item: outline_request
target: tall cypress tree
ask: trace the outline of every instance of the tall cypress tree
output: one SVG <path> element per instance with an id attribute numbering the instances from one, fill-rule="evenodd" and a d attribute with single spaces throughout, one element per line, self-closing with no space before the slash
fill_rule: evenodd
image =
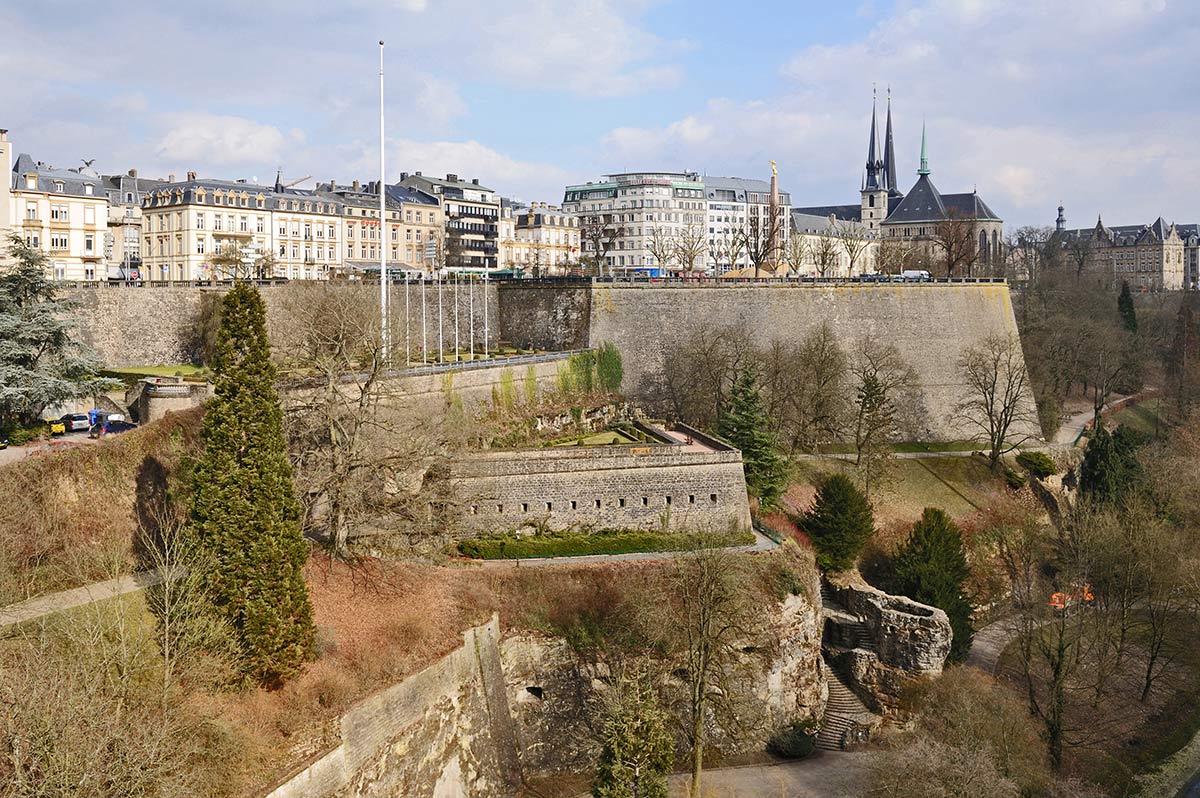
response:
<path id="1" fill-rule="evenodd" d="M 269 358 L 264 306 L 257 289 L 239 283 L 225 296 L 213 363 L 215 395 L 208 405 L 200 434 L 205 447 L 195 470 L 190 512 L 191 526 L 209 562 L 204 576 L 207 589 L 241 644 L 243 673 L 262 684 L 273 686 L 294 675 L 312 654 L 314 638 L 312 610 L 302 571 L 309 552 L 299 526 L 300 513 L 282 427 L 282 413 L 275 385 L 276 371 Z"/>
<path id="2" fill-rule="evenodd" d="M 963 587 L 969 576 L 969 571 L 961 531 L 942 510 L 926 507 L 921 518 L 914 526 L 907 541 L 899 549 L 894 559 L 897 587 L 900 593 L 916 601 L 939 608 L 947 613 L 953 632 L 952 646 L 949 657 L 952 662 L 962 662 L 969 653 L 974 631 L 970 619 L 972 608 L 964 594 Z"/>
<path id="3" fill-rule="evenodd" d="M 718 420 L 717 434 L 741 450 L 747 484 L 752 493 L 759 498 L 761 507 L 771 507 L 784 490 L 787 480 L 787 466 L 779 454 L 776 440 L 771 431 L 759 390 L 757 369 L 751 366 L 739 373 L 732 386 L 729 406 Z"/>
<path id="4" fill-rule="evenodd" d="M 636 683 L 620 690 L 608 710 L 601 735 L 602 745 L 591 794 L 595 798 L 668 798 L 667 777 L 674 759 L 673 738 L 667 727 L 667 718 L 651 691 Z"/>
<path id="5" fill-rule="evenodd" d="M 1118 300 L 1118 310 L 1121 317 L 1123 325 L 1128 332 L 1136 334 L 1138 330 L 1138 325 L 1135 308 L 1132 295 L 1127 281 L 1123 281 Z"/>

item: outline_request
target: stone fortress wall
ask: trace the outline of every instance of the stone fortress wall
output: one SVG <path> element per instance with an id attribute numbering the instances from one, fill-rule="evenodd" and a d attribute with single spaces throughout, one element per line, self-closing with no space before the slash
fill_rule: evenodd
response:
<path id="1" fill-rule="evenodd" d="M 981 342 L 986 336 L 1018 334 L 1007 284 L 998 283 L 969 284 L 719 285 L 628 284 L 577 286 L 503 284 L 498 291 L 503 336 L 512 343 L 550 349 L 576 349 L 611 341 L 621 351 L 625 370 L 623 391 L 637 401 L 650 398 L 668 352 L 679 340 L 712 335 L 731 325 L 743 325 L 765 345 L 776 339 L 797 342 L 821 323 L 828 323 L 848 353 L 867 335 L 895 345 L 918 373 L 928 413 L 930 439 L 947 440 L 973 437 L 975 429 L 954 416 L 965 391 L 957 364 L 964 348 Z M 1035 423 L 1020 432 L 1041 437 Z M 1031 398 L 1026 413 L 1037 420 Z"/>
<path id="2" fill-rule="evenodd" d="M 455 483 L 469 502 L 463 509 L 463 529 L 474 534 L 504 532 L 534 526 L 556 530 L 653 529 L 726 532 L 730 529 L 749 530 L 751 522 L 741 455 L 736 449 L 688 429 L 698 445 L 642 444 L 566 447 L 475 453 L 455 464 Z"/>
<path id="3" fill-rule="evenodd" d="M 103 364 L 110 367 L 169 365 L 193 362 L 199 350 L 202 325 L 205 317 L 228 287 L 153 285 L 133 286 L 98 284 L 63 291 L 64 296 L 78 302 L 82 339 L 96 350 Z M 442 339 L 445 349 L 453 347 L 455 327 L 454 314 L 456 293 L 452 284 L 426 285 L 423 295 L 418 283 L 410 285 L 406 312 L 404 284 L 392 288 L 393 338 L 397 352 L 404 352 L 405 318 L 413 352 L 419 351 L 422 334 L 422 297 L 426 315 L 426 341 L 431 352 L 437 348 L 438 292 L 442 301 Z M 457 290 L 459 342 L 462 349 L 467 347 L 473 317 L 477 352 L 481 350 L 486 316 L 491 342 L 497 342 L 499 330 L 496 284 L 475 285 L 472 293 L 464 283 Z M 312 286 L 298 283 L 261 286 L 273 348 L 279 348 L 286 336 L 294 333 L 287 324 L 286 305 Z M 378 287 L 356 281 L 336 285 L 338 290 L 354 293 L 363 306 L 378 313 Z"/>

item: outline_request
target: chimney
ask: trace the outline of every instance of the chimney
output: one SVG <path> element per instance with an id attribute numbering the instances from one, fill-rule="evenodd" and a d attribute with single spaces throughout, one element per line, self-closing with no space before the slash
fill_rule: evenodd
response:
<path id="1" fill-rule="evenodd" d="M 360 184 L 359 180 L 355 179 L 352 183 L 352 191 L 356 192 L 360 191 Z"/>
<path id="2" fill-rule="evenodd" d="M 187 181 L 195 181 L 197 178 L 197 173 L 194 171 L 187 171 Z"/>
<path id="3" fill-rule="evenodd" d="M 8 131 L 7 129 L 0 129 L 0 141 L 7 141 L 8 139 L 7 137 Z"/>
<path id="4" fill-rule="evenodd" d="M 400 181 L 402 182 L 408 178 L 409 174 L 406 172 L 401 172 L 400 175 Z"/>
<path id="5" fill-rule="evenodd" d="M 422 172 L 421 171 L 417 171 L 413 174 L 417 177 L 421 177 L 422 176 Z"/>
<path id="6" fill-rule="evenodd" d="M 176 182 L 175 181 L 175 174 L 173 173 L 169 173 L 167 182 L 172 183 Z"/>
<path id="7" fill-rule="evenodd" d="M 447 182 L 454 183 L 458 182 L 459 178 L 457 174 L 451 174 L 447 173 L 446 178 Z"/>
<path id="8" fill-rule="evenodd" d="M 477 185 L 481 184 L 478 178 L 472 178 L 472 184 Z"/>
<path id="9" fill-rule="evenodd" d="M 128 176 L 132 178 L 136 178 L 138 173 L 136 168 L 132 168 L 128 170 Z"/>

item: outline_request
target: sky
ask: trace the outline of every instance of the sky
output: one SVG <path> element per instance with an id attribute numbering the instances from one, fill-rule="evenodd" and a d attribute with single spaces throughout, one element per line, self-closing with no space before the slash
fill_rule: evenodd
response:
<path id="1" fill-rule="evenodd" d="M 271 182 L 280 167 L 286 179 L 369 180 L 378 175 L 378 44 L 386 40 L 387 180 L 403 171 L 473 178 L 517 200 L 561 203 L 564 186 L 620 171 L 672 169 L 767 179 L 772 158 L 795 206 L 857 202 L 866 155 L 873 90 L 881 110 L 891 89 L 899 179 L 904 188 L 915 181 L 922 122 L 927 125 L 932 179 L 942 192 L 977 191 L 1009 226 L 1052 224 L 1061 200 L 1070 226 L 1151 223 L 1200 221 L 1200 108 L 1193 99 L 1200 70 L 1200 3 L 1195 0 L 854 0 L 844 2 L 693 0 L 226 0 L 90 2 L 0 0 L 6 35 L 0 54 L 0 127 L 8 128 L 16 150 L 63 168 L 91 158 L 101 172 L 239 178 Z"/>

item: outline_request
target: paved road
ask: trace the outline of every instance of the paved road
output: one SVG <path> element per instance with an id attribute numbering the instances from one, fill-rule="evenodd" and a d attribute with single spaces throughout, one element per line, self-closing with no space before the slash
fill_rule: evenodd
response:
<path id="1" fill-rule="evenodd" d="M 97 439 L 90 439 L 86 432 L 75 432 L 48 441 L 37 441 L 21 446 L 11 446 L 0 451 L 0 466 L 19 461 L 30 456 L 41 455 L 82 445 L 94 445 L 101 442 Z"/>
<path id="2" fill-rule="evenodd" d="M 818 752 L 811 757 L 796 762 L 706 770 L 703 776 L 702 787 L 704 794 L 724 798 L 850 798 L 865 794 L 867 785 L 866 766 L 873 755 L 865 752 Z M 676 774 L 669 778 L 670 794 L 673 798 L 685 798 L 690 781 L 690 774 Z"/>
<path id="3" fill-rule="evenodd" d="M 540 567 L 544 566 L 592 564 L 627 561 L 647 561 L 675 559 L 688 554 L 687 550 L 677 551 L 639 552 L 623 554 L 603 554 L 534 558 L 525 558 L 475 561 L 466 559 L 462 561 L 480 567 Z M 734 553 L 749 553 L 767 551 L 776 548 L 778 544 L 754 530 L 755 543 L 728 548 Z"/>
<path id="4" fill-rule="evenodd" d="M 162 577 L 156 572 L 143 572 L 95 583 L 73 589 L 34 598 L 0 608 L 0 629 L 13 625 L 30 621 L 68 609 L 93 602 L 106 600 L 116 596 L 137 591 L 161 583 Z"/>

